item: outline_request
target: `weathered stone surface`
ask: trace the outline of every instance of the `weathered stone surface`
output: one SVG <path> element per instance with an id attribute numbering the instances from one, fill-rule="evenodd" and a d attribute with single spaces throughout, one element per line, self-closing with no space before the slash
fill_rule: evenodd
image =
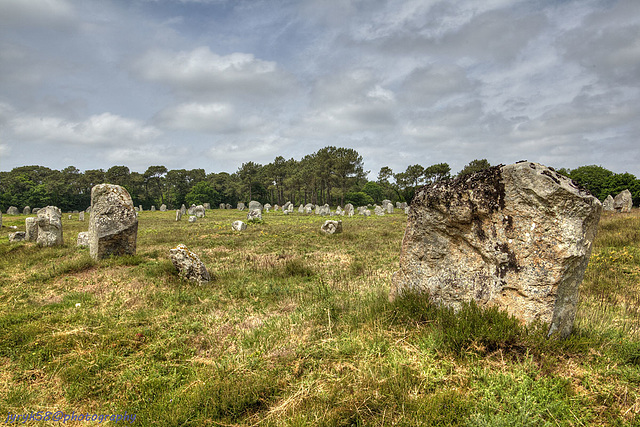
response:
<path id="1" fill-rule="evenodd" d="M 243 221 L 237 220 L 232 223 L 232 229 L 236 231 L 241 231 L 246 230 L 247 226 Z"/>
<path id="2" fill-rule="evenodd" d="M 113 255 L 134 255 L 136 252 L 138 221 L 130 196 L 126 189 L 120 186 L 111 184 L 100 184 L 93 187 L 91 193 L 91 204 L 92 212 L 90 216 L 89 226 L 90 256 L 97 260 Z"/>
<path id="3" fill-rule="evenodd" d="M 613 206 L 616 212 L 625 213 L 630 212 L 633 205 L 632 197 L 631 193 L 628 189 L 622 190 L 622 192 L 615 196 Z"/>
<path id="4" fill-rule="evenodd" d="M 76 246 L 79 247 L 89 247 L 90 245 L 89 233 L 88 231 L 86 232 L 80 232 L 78 233 Z"/>
<path id="5" fill-rule="evenodd" d="M 9 241 L 13 243 L 16 242 L 24 241 L 26 236 L 26 233 L 24 232 L 15 232 L 13 233 L 9 233 L 8 238 L 9 236 Z"/>
<path id="6" fill-rule="evenodd" d="M 18 208 L 14 206 L 10 206 L 7 210 L 7 214 L 10 215 L 18 215 L 19 213 L 19 212 Z"/>
<path id="7" fill-rule="evenodd" d="M 249 210 L 249 212 L 247 214 L 247 220 L 249 221 L 258 220 L 262 220 L 261 210 L 257 209 L 252 209 L 254 210 Z"/>
<path id="8" fill-rule="evenodd" d="M 197 205 L 193 204 L 188 208 L 188 213 L 190 216 L 195 215 L 195 212 L 196 206 Z"/>
<path id="9" fill-rule="evenodd" d="M 29 217 L 25 219 L 25 240 L 30 241 L 37 241 L 38 231 L 37 217 Z"/>
<path id="10" fill-rule="evenodd" d="M 394 208 L 392 204 L 393 203 L 387 203 L 386 208 L 386 213 L 391 214 L 395 213 L 394 212 Z"/>
<path id="11" fill-rule="evenodd" d="M 31 213 L 31 208 L 29 206 L 25 206 L 23 209 L 23 214 L 26 215 L 30 215 Z"/>
<path id="12" fill-rule="evenodd" d="M 156 211 L 155 205 L 152 205 L 150 211 L 154 212 L 155 211 Z"/>
<path id="13" fill-rule="evenodd" d="M 374 209 L 375 214 L 379 216 L 384 216 L 385 214 L 385 213 L 384 209 L 380 206 L 376 205 Z"/>
<path id="14" fill-rule="evenodd" d="M 410 207 L 408 206 L 404 208 L 404 212 L 407 216 L 408 215 L 410 211 Z"/>
<path id="15" fill-rule="evenodd" d="M 364 215 L 366 217 L 371 216 L 371 211 L 369 209 L 365 209 L 362 211 L 362 215 Z"/>
<path id="16" fill-rule="evenodd" d="M 182 214 L 181 210 L 177 209 L 179 210 L 176 210 L 176 219 L 174 220 L 179 221 L 180 221 L 182 216 Z"/>
<path id="17" fill-rule="evenodd" d="M 188 280 L 197 281 L 199 284 L 210 281 L 210 276 L 205 266 L 196 254 L 190 251 L 187 246 L 183 244 L 180 244 L 170 250 L 170 257 L 173 264 L 179 272 L 180 276 Z"/>
<path id="18" fill-rule="evenodd" d="M 37 214 L 40 209 L 41 208 L 33 208 L 32 210 L 32 214 L 35 214 L 33 215 Z"/>
<path id="19" fill-rule="evenodd" d="M 78 213 L 79 217 L 79 221 L 84 221 L 85 219 L 85 212 L 83 211 Z"/>
<path id="20" fill-rule="evenodd" d="M 205 217 L 205 213 L 206 211 L 204 206 L 203 205 L 199 205 L 194 209 L 194 213 L 197 218 L 203 218 Z"/>
<path id="21" fill-rule="evenodd" d="M 205 210 L 210 210 L 211 208 L 210 203 L 204 203 L 203 206 Z"/>
<path id="22" fill-rule="evenodd" d="M 227 206 L 223 203 L 220 203 L 219 208 L 220 209 L 225 209 L 226 207 Z"/>
<path id="23" fill-rule="evenodd" d="M 571 333 L 581 282 L 588 262 L 602 207 L 601 203 L 586 191 L 579 188 L 569 179 L 542 165 L 528 162 L 521 162 L 511 165 L 494 167 L 454 180 L 436 183 L 419 190 L 411 205 L 400 258 L 400 270 L 394 274 L 390 298 L 409 290 L 427 292 L 434 302 L 457 308 L 464 302 L 475 300 L 479 306 L 498 306 L 527 324 L 538 319 L 550 325 L 549 334 L 564 337 Z"/>
<path id="24" fill-rule="evenodd" d="M 240 210 L 241 211 L 245 209 L 245 205 L 244 202 L 238 202 L 237 206 L 237 210 Z"/>
<path id="25" fill-rule="evenodd" d="M 281 207 L 277 204 L 276 203 L 273 207 L 274 212 L 278 211 L 280 208 Z"/>
<path id="26" fill-rule="evenodd" d="M 181 215 L 185 215 L 187 213 L 187 209 L 185 205 L 183 204 L 182 204 L 180 209 Z"/>
<path id="27" fill-rule="evenodd" d="M 273 207 L 268 203 L 264 205 L 264 210 L 267 214 L 269 211 L 269 210 Z"/>
<path id="28" fill-rule="evenodd" d="M 248 209 L 249 211 L 256 210 L 256 209 L 261 211 L 263 210 L 263 206 L 260 202 L 253 200 L 249 202 Z"/>
<path id="29" fill-rule="evenodd" d="M 388 199 L 384 199 L 381 203 L 381 207 L 384 209 L 386 209 L 387 204 L 389 204 L 392 202 Z"/>
<path id="30" fill-rule="evenodd" d="M 232 208 L 231 204 L 226 204 L 226 209 L 232 209 Z"/>
<path id="31" fill-rule="evenodd" d="M 167 211 L 167 207 L 166 204 L 162 204 L 159 209 L 160 211 L 165 212 Z"/>
<path id="32" fill-rule="evenodd" d="M 193 215 L 191 215 L 190 217 L 189 215 L 188 222 L 191 223 L 195 223 L 197 221 L 197 217 Z"/>
<path id="33" fill-rule="evenodd" d="M 298 213 L 304 213 L 304 205 L 300 204 L 298 208 Z"/>
<path id="34" fill-rule="evenodd" d="M 347 203 L 344 208 L 345 213 L 350 216 L 353 216 L 354 211 L 354 207 L 351 203 Z"/>
<path id="35" fill-rule="evenodd" d="M 341 233 L 342 231 L 342 221 L 326 220 L 322 226 L 321 225 L 321 230 L 325 233 L 330 234 Z"/>
<path id="36" fill-rule="evenodd" d="M 614 211 L 614 198 L 610 195 L 609 194 L 605 200 L 604 199 L 603 206 L 603 211 Z"/>
<path id="37" fill-rule="evenodd" d="M 139 212 L 143 212 L 143 208 L 142 205 L 139 205 Z M 88 212 L 90 212 L 90 206 L 87 211 Z"/>
<path id="38" fill-rule="evenodd" d="M 60 209 L 54 206 L 48 206 L 38 211 L 37 224 L 38 228 L 36 241 L 39 246 L 54 246 L 63 244 L 63 234 L 61 217 L 61 213 Z"/>

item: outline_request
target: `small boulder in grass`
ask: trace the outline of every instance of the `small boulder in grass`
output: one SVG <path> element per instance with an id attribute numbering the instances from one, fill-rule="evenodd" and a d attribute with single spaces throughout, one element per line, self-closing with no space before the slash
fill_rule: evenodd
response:
<path id="1" fill-rule="evenodd" d="M 232 223 L 232 229 L 236 231 L 242 231 L 246 230 L 247 226 L 243 221 L 237 220 Z"/>
<path id="2" fill-rule="evenodd" d="M 327 234 L 332 234 L 341 233 L 342 231 L 342 221 L 327 220 L 321 227 L 321 231 L 322 231 Z"/>
<path id="3" fill-rule="evenodd" d="M 210 281 L 210 276 L 205 266 L 196 254 L 190 251 L 187 246 L 183 244 L 180 244 L 170 250 L 170 257 L 173 264 L 179 272 L 180 276 L 188 280 L 196 281 L 200 284 Z"/>

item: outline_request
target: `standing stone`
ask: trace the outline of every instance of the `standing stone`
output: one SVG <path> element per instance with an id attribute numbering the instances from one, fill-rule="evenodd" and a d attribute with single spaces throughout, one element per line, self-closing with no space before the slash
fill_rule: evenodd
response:
<path id="1" fill-rule="evenodd" d="M 261 210 L 257 209 L 252 209 L 254 210 L 250 210 L 247 215 L 247 219 L 248 221 L 257 220 L 262 220 Z"/>
<path id="2" fill-rule="evenodd" d="M 72 215 L 68 215 L 68 219 L 71 220 L 72 219 Z"/>
<path id="3" fill-rule="evenodd" d="M 385 214 L 384 209 L 380 206 L 376 205 L 374 209 L 375 214 L 379 216 L 384 216 Z"/>
<path id="4" fill-rule="evenodd" d="M 187 212 L 186 206 L 183 204 L 182 203 L 180 210 L 181 216 L 186 214 Z"/>
<path id="5" fill-rule="evenodd" d="M 76 246 L 79 247 L 89 247 L 90 245 L 89 232 L 79 232 L 77 237 L 77 241 Z"/>
<path id="6" fill-rule="evenodd" d="M 402 244 L 400 270 L 393 275 L 391 298 L 410 290 L 428 293 L 432 301 L 458 309 L 463 303 L 473 300 L 481 307 L 496 306 L 528 324 L 538 319 L 550 325 L 549 334 L 565 337 L 571 333 L 578 299 L 579 288 L 588 262 L 602 208 L 601 203 L 586 191 L 579 188 L 569 179 L 549 168 L 535 163 L 520 162 L 512 165 L 494 167 L 454 180 L 435 183 L 420 190 L 413 199 Z"/>
<path id="7" fill-rule="evenodd" d="M 277 212 L 280 208 L 281 207 L 277 204 L 276 203 L 273 207 L 274 212 Z"/>
<path id="8" fill-rule="evenodd" d="M 100 184 L 93 187 L 91 193 L 91 202 L 92 212 L 89 223 L 90 255 L 97 260 L 113 255 L 136 254 L 138 222 L 137 216 L 130 196 L 126 189 L 120 186 L 111 184 Z"/>
<path id="9" fill-rule="evenodd" d="M 327 220 L 324 223 L 321 227 L 321 231 L 322 231 L 327 234 L 331 234 L 340 233 L 342 232 L 342 221 Z"/>
<path id="10" fill-rule="evenodd" d="M 336 209 L 336 215 L 340 215 L 343 216 L 344 214 L 344 212 L 340 206 L 339 205 Z"/>
<path id="11" fill-rule="evenodd" d="M 293 203 L 290 203 L 288 208 L 288 212 L 291 213 L 294 211 L 294 207 Z"/>
<path id="12" fill-rule="evenodd" d="M 38 231 L 37 217 L 29 217 L 25 219 L 25 230 L 26 228 L 25 236 L 25 240 L 30 241 L 37 241 Z"/>
<path id="13" fill-rule="evenodd" d="M 220 203 L 219 208 L 220 209 L 225 209 L 226 205 L 224 203 Z"/>
<path id="14" fill-rule="evenodd" d="M 38 228 L 37 233 L 37 244 L 41 246 L 54 246 L 63 244 L 63 235 L 61 215 L 60 209 L 54 206 L 48 206 L 38 211 L 37 224 Z"/>
<path id="15" fill-rule="evenodd" d="M 8 238 L 9 236 L 9 242 L 13 243 L 17 242 L 24 241 L 26 237 L 26 233 L 24 232 L 15 232 L 13 233 L 9 233 Z"/>
<path id="16" fill-rule="evenodd" d="M 176 221 L 180 221 L 182 216 L 182 214 L 181 210 L 177 209 L 179 210 L 176 210 Z"/>
<path id="17" fill-rule="evenodd" d="M 404 212 L 407 216 L 408 215 L 410 210 L 409 206 L 408 206 L 404 208 Z"/>
<path id="18" fill-rule="evenodd" d="M 143 208 L 142 205 L 139 205 L 139 212 L 143 212 Z"/>
<path id="19" fill-rule="evenodd" d="M 85 220 L 84 216 L 85 216 L 84 210 L 83 212 L 79 212 L 79 221 L 83 221 Z"/>
<path id="20" fill-rule="evenodd" d="M 256 209 L 261 211 L 263 210 L 263 206 L 260 202 L 252 200 L 252 201 L 249 202 L 248 209 L 249 211 L 253 210 L 257 210 Z"/>
<path id="21" fill-rule="evenodd" d="M 38 208 L 33 208 L 31 213 L 35 215 L 36 214 L 37 214 L 40 209 Z"/>
<path id="22" fill-rule="evenodd" d="M 14 206 L 10 206 L 7 211 L 7 214 L 10 215 L 18 215 L 19 213 L 18 208 Z"/>
<path id="23" fill-rule="evenodd" d="M 237 220 L 232 223 L 232 229 L 236 231 L 241 231 L 246 230 L 247 226 L 243 221 Z"/>
<path id="24" fill-rule="evenodd" d="M 264 210 L 267 214 L 269 211 L 269 210 L 273 207 L 268 203 L 264 205 Z"/>
<path id="25" fill-rule="evenodd" d="M 244 202 L 238 202 L 237 206 L 237 210 L 241 211 L 245 209 L 245 205 Z"/>
<path id="26" fill-rule="evenodd" d="M 189 215 L 188 222 L 191 223 L 195 223 L 197 221 L 197 217 L 192 215 L 190 217 Z"/>
<path id="27" fill-rule="evenodd" d="M 614 203 L 613 205 L 616 212 L 625 213 L 631 212 L 631 209 L 633 205 L 632 197 L 631 192 L 627 189 L 625 189 L 614 198 Z"/>
<path id="28" fill-rule="evenodd" d="M 26 215 L 30 215 L 31 213 L 31 208 L 29 206 L 25 206 L 23 210 L 23 214 Z"/>
<path id="29" fill-rule="evenodd" d="M 409 205 L 405 202 L 402 202 L 400 208 L 403 209 L 407 208 L 408 206 Z"/>
<path id="30" fill-rule="evenodd" d="M 392 203 L 387 203 L 386 208 L 386 212 L 389 214 L 393 214 L 394 212 L 394 208 Z"/>
<path id="31" fill-rule="evenodd" d="M 371 212 L 370 210 L 365 208 L 362 213 L 365 217 L 367 217 L 371 216 Z M 384 216 L 384 213 L 383 214 Z"/>
<path id="32" fill-rule="evenodd" d="M 307 214 L 312 214 L 313 212 L 313 207 L 311 206 L 306 205 L 304 209 L 304 213 Z"/>
<path id="33" fill-rule="evenodd" d="M 608 212 L 615 211 L 614 206 L 614 198 L 610 195 L 609 194 L 605 200 L 604 199 L 603 206 L 603 210 Z"/>
<path id="34" fill-rule="evenodd" d="M 198 218 L 203 218 L 205 217 L 205 213 L 206 211 L 203 205 L 199 205 L 195 207 L 194 212 L 195 216 Z"/>
<path id="35" fill-rule="evenodd" d="M 227 210 L 232 209 L 232 208 L 231 204 L 226 204 L 226 208 Z"/>
<path id="36" fill-rule="evenodd" d="M 210 276 L 205 266 L 196 254 L 192 253 L 185 244 L 180 244 L 170 250 L 170 257 L 173 264 L 179 272 L 180 276 L 188 280 L 196 281 L 199 284 L 210 281 Z"/>
<path id="37" fill-rule="evenodd" d="M 204 203 L 203 206 L 205 210 L 210 210 L 211 208 L 210 203 Z"/>
<path id="38" fill-rule="evenodd" d="M 351 203 L 347 203 L 344 209 L 348 216 L 353 216 L 354 211 L 354 207 Z"/>
<path id="39" fill-rule="evenodd" d="M 167 208 L 166 204 L 163 204 L 161 205 L 159 210 L 163 212 L 164 212 L 168 209 Z"/>
<path id="40" fill-rule="evenodd" d="M 304 213 L 304 205 L 300 204 L 298 208 L 298 213 Z"/>

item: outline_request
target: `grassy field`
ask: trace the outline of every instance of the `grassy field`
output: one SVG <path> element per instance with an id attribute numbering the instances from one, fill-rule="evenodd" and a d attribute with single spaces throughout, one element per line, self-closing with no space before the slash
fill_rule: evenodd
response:
<path id="1" fill-rule="evenodd" d="M 543 325 L 525 328 L 498 311 L 481 311 L 470 304 L 456 316 L 448 310 L 431 306 L 421 296 L 409 296 L 390 304 L 387 297 L 392 273 L 398 268 L 399 250 L 407 218 L 402 213 L 384 216 L 344 218 L 344 233 L 327 237 L 319 231 L 324 218 L 295 214 L 269 213 L 262 224 L 251 224 L 241 233 L 231 231 L 231 222 L 247 215 L 237 211 L 212 210 L 199 223 L 175 222 L 175 212 L 144 212 L 140 213 L 137 255 L 94 262 L 86 249 L 75 248 L 76 235 L 89 225 L 63 215 L 65 246 L 43 249 L 29 243 L 8 243 L 6 226 L 17 225 L 24 232 L 24 216 L 4 215 L 0 251 L 0 423 L 10 414 L 51 411 L 99 414 L 136 414 L 135 425 L 172 426 L 419 426 L 640 426 L 640 212 L 603 216 L 583 286 L 574 335 L 564 341 L 546 340 Z M 203 286 L 181 280 L 168 258 L 170 248 L 182 242 L 203 259 L 214 279 Z M 68 422 L 63 425 L 95 425 L 99 422 Z M 28 421 L 26 425 L 62 425 L 55 423 Z"/>

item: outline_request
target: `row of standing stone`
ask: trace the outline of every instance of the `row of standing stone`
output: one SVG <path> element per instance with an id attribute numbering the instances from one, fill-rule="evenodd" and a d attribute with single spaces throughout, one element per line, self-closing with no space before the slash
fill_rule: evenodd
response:
<path id="1" fill-rule="evenodd" d="M 614 197 L 609 194 L 603 203 L 603 210 L 613 212 L 626 213 L 630 212 L 633 205 L 632 194 L 627 188 L 620 193 Z"/>

